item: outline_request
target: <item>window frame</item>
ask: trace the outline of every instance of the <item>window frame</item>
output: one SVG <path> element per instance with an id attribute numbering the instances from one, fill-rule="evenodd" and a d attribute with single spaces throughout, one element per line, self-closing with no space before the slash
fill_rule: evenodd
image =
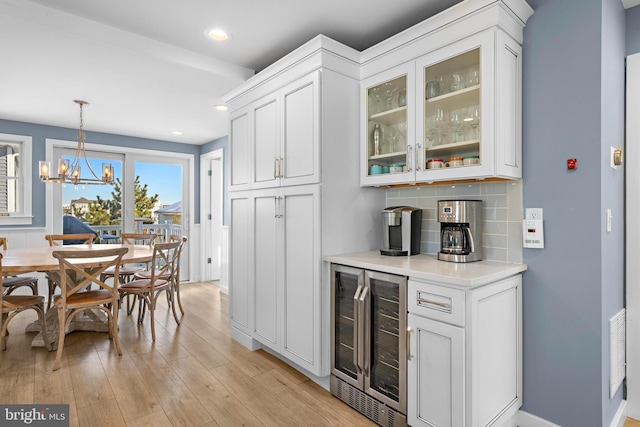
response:
<path id="1" fill-rule="evenodd" d="M 0 133 L 0 143 L 4 142 L 17 145 L 19 146 L 20 164 L 20 174 L 13 179 L 17 180 L 20 187 L 19 192 L 19 199 L 17 203 L 19 208 L 18 212 L 5 214 L 0 215 L 0 226 L 11 225 L 33 225 L 32 204 L 32 194 L 31 190 L 33 181 L 32 177 L 33 173 L 32 154 L 32 138 L 31 136 Z"/>

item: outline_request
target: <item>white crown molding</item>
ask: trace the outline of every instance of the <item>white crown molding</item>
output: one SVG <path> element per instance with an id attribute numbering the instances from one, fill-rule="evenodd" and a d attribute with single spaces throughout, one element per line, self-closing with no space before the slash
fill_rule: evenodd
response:
<path id="1" fill-rule="evenodd" d="M 640 5 L 640 0 L 621 0 L 624 7 L 626 9 Z"/>

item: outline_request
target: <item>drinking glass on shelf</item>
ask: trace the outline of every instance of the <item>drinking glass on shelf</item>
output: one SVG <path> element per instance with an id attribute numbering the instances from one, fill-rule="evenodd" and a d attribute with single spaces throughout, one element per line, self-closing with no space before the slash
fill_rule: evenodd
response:
<path id="1" fill-rule="evenodd" d="M 464 140 L 464 131 L 463 127 L 464 123 L 463 111 L 456 109 L 449 112 L 449 121 L 451 129 L 454 134 L 453 138 L 453 142 L 458 142 Z"/>
<path id="2" fill-rule="evenodd" d="M 449 76 L 445 74 L 440 74 L 437 79 L 439 84 L 439 95 L 443 95 L 449 92 L 449 86 L 450 88 L 449 81 Z"/>
<path id="3" fill-rule="evenodd" d="M 426 117 L 425 128 L 425 135 L 426 147 L 432 147 L 438 144 L 438 129 L 436 123 L 436 118 L 435 113 Z"/>
<path id="4" fill-rule="evenodd" d="M 407 141 L 406 135 L 407 133 L 407 125 L 406 121 L 397 124 L 396 126 L 397 130 L 398 138 L 395 145 L 394 150 L 396 152 L 404 152 Z"/>
<path id="5" fill-rule="evenodd" d="M 390 82 L 385 82 L 383 85 L 383 91 L 385 102 L 385 110 L 389 110 L 393 108 L 393 99 L 395 95 L 396 89 L 392 83 Z"/>
<path id="6" fill-rule="evenodd" d="M 471 139 L 479 139 L 479 134 L 478 130 L 480 114 L 479 105 L 474 105 L 469 107 L 468 107 L 466 116 L 465 121 L 468 123 L 472 130 L 472 134 Z"/>
<path id="7" fill-rule="evenodd" d="M 465 85 L 467 87 L 471 87 L 479 85 L 480 81 L 480 77 L 479 73 L 478 64 L 475 64 L 467 68 L 466 73 L 465 80 L 466 78 Z"/>
<path id="8" fill-rule="evenodd" d="M 435 108 L 433 117 L 434 123 L 434 127 L 436 134 L 435 138 L 438 140 L 434 140 L 434 145 L 438 145 L 446 143 L 447 135 L 447 125 L 445 116 L 442 108 Z"/>
<path id="9" fill-rule="evenodd" d="M 449 87 L 451 92 L 454 92 L 460 90 L 464 88 L 464 81 L 462 75 L 459 71 L 455 71 L 451 76 L 450 79 L 450 83 Z"/>
<path id="10" fill-rule="evenodd" d="M 369 91 L 369 95 L 371 99 L 373 102 L 371 109 L 371 114 L 375 114 L 381 112 L 381 87 L 377 86 L 372 88 Z"/>

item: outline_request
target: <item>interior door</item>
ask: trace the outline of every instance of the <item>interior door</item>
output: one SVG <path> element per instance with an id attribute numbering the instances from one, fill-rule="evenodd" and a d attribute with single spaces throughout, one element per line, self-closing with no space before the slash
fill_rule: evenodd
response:
<path id="1" fill-rule="evenodd" d="M 640 265 L 637 261 L 640 257 L 640 247 L 636 244 L 640 238 L 640 224 L 637 220 L 625 221 L 626 229 L 626 313 L 627 317 L 626 328 L 626 356 L 627 416 L 640 420 Z M 640 122 L 636 119 L 640 113 L 640 54 L 627 56 L 626 89 L 626 156 L 628 164 L 632 165 L 640 161 Z M 640 186 L 640 169 L 635 167 L 626 167 L 625 171 L 626 175 L 626 218 L 636 218 L 640 208 L 640 194 L 637 190 Z"/>
<path id="2" fill-rule="evenodd" d="M 202 280 L 220 280 L 221 276 L 222 249 L 221 245 L 222 217 L 222 157 L 219 155 L 209 160 L 209 172 L 208 176 L 209 186 L 209 206 L 206 218 L 201 218 L 201 223 L 206 223 L 203 239 L 204 239 L 205 255 L 201 258 L 205 260 L 205 276 Z"/>

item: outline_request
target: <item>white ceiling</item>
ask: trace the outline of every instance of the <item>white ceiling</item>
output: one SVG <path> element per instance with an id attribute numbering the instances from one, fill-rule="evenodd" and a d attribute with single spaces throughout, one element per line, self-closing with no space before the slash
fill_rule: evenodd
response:
<path id="1" fill-rule="evenodd" d="M 196 144 L 201 144 L 228 134 L 227 115 L 213 109 L 225 93 L 252 75 L 319 34 L 323 34 L 358 50 L 363 50 L 460 1 L 456 0 L 326 0 L 311 2 L 296 0 L 20 0 L 0 0 L 0 119 L 4 119 L 73 128 L 78 127 L 78 107 L 71 100 L 82 99 L 91 103 L 84 109 L 84 123 L 86 131 L 93 131 Z M 206 38 L 204 32 L 213 27 L 222 27 L 232 35 L 226 43 L 216 43 Z M 173 135 L 171 131 L 182 131 L 182 136 Z"/>

